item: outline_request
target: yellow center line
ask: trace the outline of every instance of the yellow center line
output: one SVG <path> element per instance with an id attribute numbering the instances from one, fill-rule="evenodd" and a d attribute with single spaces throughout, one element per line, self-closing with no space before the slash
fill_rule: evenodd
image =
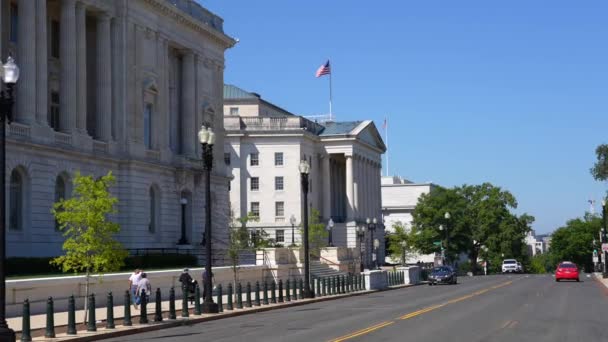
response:
<path id="1" fill-rule="evenodd" d="M 431 306 L 406 314 L 397 318 L 397 320 L 405 320 L 438 309 L 447 305 L 459 302 L 485 293 L 491 290 L 500 288 L 511 284 L 514 281 L 509 281 L 484 289 L 475 292 L 471 294 L 456 298 L 448 301 L 444 303 Z M 395 321 L 386 321 L 364 329 L 359 330 L 349 334 L 330 340 L 330 342 L 340 342 L 348 340 L 359 336 L 364 335 L 395 323 Z"/>

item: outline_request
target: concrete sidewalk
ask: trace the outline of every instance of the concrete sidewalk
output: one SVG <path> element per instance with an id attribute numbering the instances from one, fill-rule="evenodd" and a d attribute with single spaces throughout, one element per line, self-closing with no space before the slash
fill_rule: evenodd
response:
<path id="1" fill-rule="evenodd" d="M 594 275 L 597 280 L 601 283 L 608 289 L 608 278 L 604 279 L 602 276 L 602 273 L 598 272 L 595 272 Z"/>
<path id="2" fill-rule="evenodd" d="M 68 335 L 64 333 L 57 333 L 56 338 L 47 338 L 43 337 L 46 321 L 46 315 L 39 315 L 31 316 L 31 326 L 33 341 L 62 341 L 66 340 L 79 341 L 92 341 L 112 337 L 123 336 L 141 332 L 152 331 L 176 326 L 196 324 L 205 321 L 237 316 L 245 314 L 271 310 L 278 308 L 303 305 L 309 303 L 319 302 L 362 295 L 385 290 L 363 290 L 346 294 L 330 295 L 308 299 L 299 299 L 295 301 L 274 304 L 255 306 L 250 308 L 236 309 L 236 303 L 234 303 L 234 310 L 216 314 L 193 315 L 192 310 L 194 306 L 189 303 L 190 317 L 186 318 L 181 318 L 181 299 L 176 301 L 176 320 L 169 320 L 167 316 L 169 309 L 169 301 L 162 302 L 163 316 L 163 322 L 153 322 L 155 303 L 149 303 L 147 309 L 149 324 L 138 324 L 140 312 L 131 306 L 131 311 L 133 326 L 127 327 L 117 322 L 115 329 L 108 329 L 100 325 L 106 318 L 106 308 L 96 309 L 96 319 L 98 323 L 97 332 L 78 331 L 78 335 Z M 56 328 L 67 325 L 67 311 L 54 314 Z M 20 334 L 22 321 L 21 317 L 9 319 L 9 326 Z M 124 316 L 124 307 L 114 307 L 114 314 L 115 320 L 120 321 Z M 84 310 L 78 310 L 76 316 L 77 322 L 82 322 L 84 315 Z M 387 290 L 409 287 L 414 285 L 399 285 L 389 287 Z M 224 308 L 227 302 L 227 295 L 223 295 Z M 261 302 L 263 302 L 263 295 L 260 291 Z M 245 295 L 243 295 L 243 305 L 245 305 Z M 284 289 L 284 300 L 287 294 Z M 252 293 L 252 303 L 255 297 Z"/>

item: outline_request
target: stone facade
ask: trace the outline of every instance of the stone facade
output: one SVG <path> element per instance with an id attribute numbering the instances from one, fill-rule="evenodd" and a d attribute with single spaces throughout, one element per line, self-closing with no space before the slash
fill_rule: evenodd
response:
<path id="1" fill-rule="evenodd" d="M 299 228 L 302 216 L 303 195 L 298 167 L 301 160 L 306 159 L 310 164 L 308 207 L 319 211 L 321 223 L 326 224 L 331 217 L 335 224 L 332 235 L 334 246 L 356 248 L 359 244 L 356 232 L 357 226 L 365 225 L 366 218 L 375 218 L 381 223 L 381 205 L 380 182 L 381 157 L 386 148 L 373 122 L 369 121 L 337 122 L 316 122 L 293 114 L 263 99 L 257 94 L 248 92 L 232 85 L 225 85 L 224 126 L 226 130 L 225 159 L 232 173 L 230 197 L 231 209 L 234 217 L 244 217 L 251 211 L 259 210 L 259 221 L 247 224 L 252 229 L 262 229 L 285 246 L 300 242 Z M 374 235 L 380 242 L 380 260 L 384 259 L 384 227 L 379 223 Z M 370 249 L 364 247 L 372 245 L 371 234 L 367 233 L 362 245 L 369 266 L 371 262 Z M 289 222 L 292 216 L 296 219 L 295 230 Z M 282 186 L 277 187 L 277 176 Z M 295 237 L 292 242 L 292 229 Z"/>
<path id="2" fill-rule="evenodd" d="M 217 134 L 212 182 L 214 248 L 225 248 L 229 206 L 228 189 L 229 181 L 223 161 L 224 136 L 222 104 L 224 52 L 236 42 L 222 31 L 222 20 L 191 0 L 0 0 L 0 47 L 3 61 L 10 53 L 21 69 L 21 77 L 17 85 L 14 121 L 7 125 L 7 256 L 52 256 L 60 253 L 63 237 L 56 229 L 50 209 L 57 198 L 69 196 L 72 177 L 77 172 L 99 176 L 112 170 L 118 183 L 111 191 L 120 201 L 115 219 L 121 226 L 119 238 L 127 248 L 175 248 L 181 232 L 180 198 L 188 199 L 185 218 L 189 245 L 181 248 L 200 248 L 204 226 L 204 180 L 202 174 L 201 149 L 195 133 L 204 124 L 211 126 Z"/>

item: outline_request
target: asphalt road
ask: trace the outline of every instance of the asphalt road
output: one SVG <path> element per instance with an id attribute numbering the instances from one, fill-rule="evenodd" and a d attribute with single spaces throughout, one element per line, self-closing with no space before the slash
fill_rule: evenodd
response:
<path id="1" fill-rule="evenodd" d="M 564 282 L 556 283 L 550 275 L 515 275 L 461 278 L 458 285 L 428 286 L 424 285 L 396 290 L 225 319 L 188 326 L 117 338 L 111 341 L 350 341 L 518 341 L 568 341 L 585 342 L 608 341 L 608 321 L 605 316 L 608 311 L 608 293 L 599 282 L 585 276 L 581 277 L 581 282 Z"/>

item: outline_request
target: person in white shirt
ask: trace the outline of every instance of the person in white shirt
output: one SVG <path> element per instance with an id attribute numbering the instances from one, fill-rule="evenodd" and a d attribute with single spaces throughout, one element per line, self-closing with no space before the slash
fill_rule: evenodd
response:
<path id="1" fill-rule="evenodd" d="M 129 287 L 131 294 L 131 298 L 133 305 L 135 309 L 138 309 L 139 299 L 138 291 L 137 291 L 139 283 L 141 279 L 141 277 L 142 271 L 139 269 L 135 269 L 133 273 L 129 278 Z"/>

